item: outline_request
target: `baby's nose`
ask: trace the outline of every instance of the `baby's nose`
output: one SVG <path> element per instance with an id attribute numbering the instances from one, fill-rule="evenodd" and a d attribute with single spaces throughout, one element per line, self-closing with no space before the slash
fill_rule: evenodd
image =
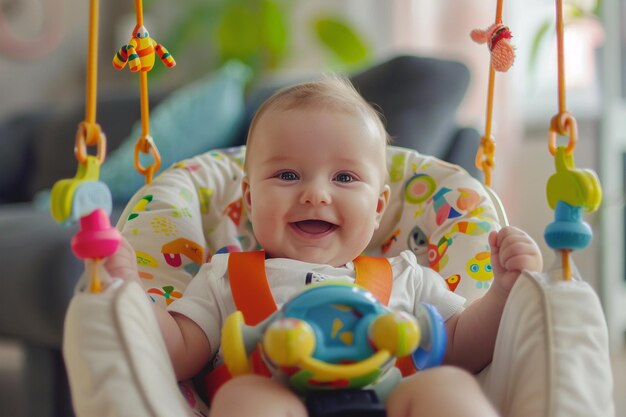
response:
<path id="1" fill-rule="evenodd" d="M 332 199 L 329 191 L 327 187 L 319 184 L 312 183 L 304 187 L 301 197 L 300 202 L 303 204 L 322 205 L 326 205 L 332 203 Z"/>

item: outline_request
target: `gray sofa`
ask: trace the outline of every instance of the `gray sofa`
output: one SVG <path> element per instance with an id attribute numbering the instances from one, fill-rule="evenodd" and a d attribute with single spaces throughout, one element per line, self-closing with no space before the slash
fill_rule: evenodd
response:
<path id="1" fill-rule="evenodd" d="M 54 223 L 47 210 L 38 209 L 33 200 L 38 192 L 50 188 L 58 179 L 74 177 L 76 165 L 72 150 L 76 127 L 83 117 L 82 102 L 74 110 L 34 109 L 29 113 L 18 115 L 0 124 L 0 285 L 3 290 L 2 313 L 0 317 L 0 338 L 18 341 L 23 348 L 26 360 L 20 377 L 27 416 L 48 417 L 72 416 L 72 412 L 60 348 L 62 339 L 64 314 L 83 266 L 72 254 L 69 242 L 76 230 L 75 226 L 65 227 Z M 457 126 L 455 113 L 464 96 L 470 81 L 469 70 L 459 62 L 412 56 L 400 56 L 388 60 L 350 77 L 366 100 L 378 104 L 384 115 L 386 126 L 396 145 L 411 148 L 463 166 L 475 176 L 479 175 L 474 166 L 474 157 L 480 136 L 476 129 Z M 99 95 L 98 120 L 107 134 L 109 150 L 115 149 L 130 132 L 130 126 L 140 117 L 138 97 L 127 94 Z M 256 108 L 277 86 L 267 86 L 255 89 L 246 95 L 246 116 L 232 135 L 231 146 L 244 143 L 248 121 Z M 166 93 L 151 96 L 151 105 L 155 106 L 168 97 Z M 114 221 L 122 205 L 114 207 Z"/>

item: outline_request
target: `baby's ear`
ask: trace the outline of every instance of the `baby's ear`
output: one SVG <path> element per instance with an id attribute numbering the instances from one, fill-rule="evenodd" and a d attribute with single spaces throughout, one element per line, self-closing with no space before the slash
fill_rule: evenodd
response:
<path id="1" fill-rule="evenodd" d="M 242 198 L 244 206 L 245 209 L 248 214 L 251 213 L 251 206 L 250 185 L 247 176 L 244 176 L 242 180 Z"/>
<path id="2" fill-rule="evenodd" d="M 380 224 L 383 215 L 388 205 L 390 196 L 390 189 L 389 185 L 385 184 L 379 196 L 376 210 L 377 214 L 376 219 L 376 228 L 378 228 Z"/>

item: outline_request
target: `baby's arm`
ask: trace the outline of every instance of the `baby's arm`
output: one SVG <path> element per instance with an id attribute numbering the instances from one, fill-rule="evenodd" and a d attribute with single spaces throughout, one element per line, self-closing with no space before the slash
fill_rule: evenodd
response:
<path id="1" fill-rule="evenodd" d="M 170 314 L 163 308 L 153 303 L 153 309 L 169 354 L 177 379 L 184 380 L 196 375 L 209 360 L 211 353 L 211 348 L 208 340 L 204 332 L 195 322 L 180 314 Z M 122 243 L 117 252 L 107 259 L 105 266 L 110 275 L 128 281 L 134 281 L 141 284 L 137 268 L 135 251 L 126 239 L 122 239 Z"/>
<path id="2" fill-rule="evenodd" d="M 531 237 L 521 230 L 514 227 L 505 227 L 498 232 L 494 232 L 488 237 L 491 248 L 491 262 L 494 274 L 494 280 L 490 288 L 483 297 L 475 301 L 462 312 L 451 317 L 446 323 L 448 334 L 448 343 L 445 362 L 463 367 L 471 372 L 478 372 L 491 362 L 493 355 L 497 333 L 505 303 L 512 288 L 523 269 L 534 271 L 541 271 L 543 266 L 541 253 L 537 245 Z"/>

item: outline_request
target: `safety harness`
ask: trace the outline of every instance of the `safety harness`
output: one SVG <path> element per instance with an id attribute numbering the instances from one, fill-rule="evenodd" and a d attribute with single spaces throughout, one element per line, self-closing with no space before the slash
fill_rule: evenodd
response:
<path id="1" fill-rule="evenodd" d="M 229 255 L 228 264 L 229 283 L 236 308 L 242 312 L 246 324 L 254 326 L 265 319 L 277 310 L 277 306 L 273 297 L 265 271 L 265 254 L 262 250 L 252 252 L 234 252 Z M 371 292 L 383 305 L 387 306 L 390 298 L 393 278 L 391 265 L 387 259 L 367 256 L 360 256 L 353 260 L 356 274 L 355 283 Z M 222 364 L 204 377 L 204 384 L 208 398 L 212 399 L 219 388 L 232 378 L 225 364 Z M 264 364 L 258 349 L 252 353 L 252 363 L 255 374 L 271 377 L 270 372 Z M 398 360 L 396 364 L 404 376 L 414 373 L 415 369 L 409 356 Z"/>

